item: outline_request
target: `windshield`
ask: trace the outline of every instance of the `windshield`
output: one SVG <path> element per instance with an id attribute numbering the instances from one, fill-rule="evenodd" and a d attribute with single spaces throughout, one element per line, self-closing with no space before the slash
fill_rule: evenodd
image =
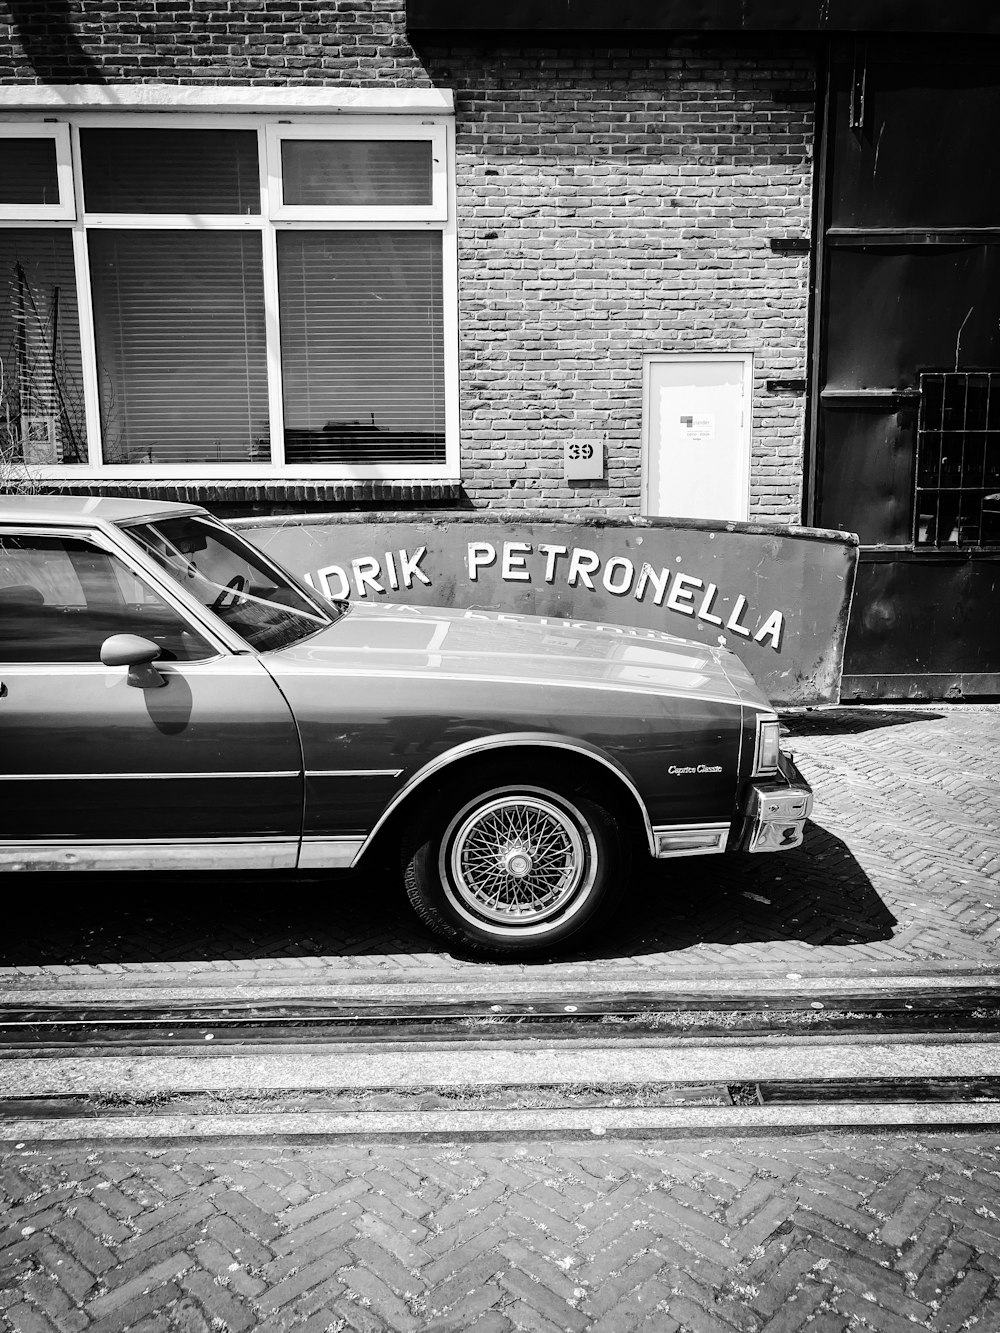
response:
<path id="1" fill-rule="evenodd" d="M 286 647 L 333 623 L 341 613 L 341 608 L 311 597 L 239 535 L 215 521 L 197 516 L 185 516 L 127 526 L 126 530 L 175 580 L 258 651 L 271 651 Z"/>

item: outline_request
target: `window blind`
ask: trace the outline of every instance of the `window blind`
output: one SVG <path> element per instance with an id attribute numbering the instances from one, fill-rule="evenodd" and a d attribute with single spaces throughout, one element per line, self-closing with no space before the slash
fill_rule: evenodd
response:
<path id="1" fill-rule="evenodd" d="M 105 463 L 213 463 L 270 461 L 261 236 L 256 233 L 217 231 L 92 231 L 89 240 Z"/>
<path id="2" fill-rule="evenodd" d="M 251 130 L 83 129 L 80 134 L 85 206 L 89 212 L 252 215 L 260 213 L 260 188 L 256 132 Z"/>
<path id="3" fill-rule="evenodd" d="M 418 231 L 282 231 L 277 238 L 286 457 L 289 463 L 436 463 L 445 461 L 445 423 L 441 233 Z"/>
<path id="4" fill-rule="evenodd" d="M 283 201 L 288 206 L 420 206 L 432 203 L 432 149 L 430 141 L 326 140 L 287 139 L 282 144 Z"/>

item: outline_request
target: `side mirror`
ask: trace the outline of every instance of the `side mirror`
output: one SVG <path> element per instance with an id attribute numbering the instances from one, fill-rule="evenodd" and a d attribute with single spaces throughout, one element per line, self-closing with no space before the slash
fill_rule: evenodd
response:
<path id="1" fill-rule="evenodd" d="M 129 668 L 127 682 L 130 686 L 141 688 L 158 688 L 167 685 L 165 677 L 151 665 L 161 654 L 160 646 L 145 638 L 130 634 L 115 634 L 105 640 L 100 651 L 101 662 L 108 666 L 125 666 Z"/>

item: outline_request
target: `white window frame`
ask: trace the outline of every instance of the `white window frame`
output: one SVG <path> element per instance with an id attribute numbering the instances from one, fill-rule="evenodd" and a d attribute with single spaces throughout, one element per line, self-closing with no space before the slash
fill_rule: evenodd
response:
<path id="1" fill-rule="evenodd" d="M 340 123 L 321 127 L 305 124 L 269 124 L 266 129 L 269 192 L 272 218 L 279 220 L 378 221 L 446 220 L 448 212 L 447 185 L 448 181 L 447 136 L 444 127 L 421 124 L 400 125 L 397 118 L 366 119 L 363 126 Z M 359 142 L 409 141 L 430 143 L 432 156 L 432 202 L 428 205 L 375 205 L 367 207 L 332 205 L 313 207 L 287 204 L 283 199 L 282 146 L 288 140 Z"/>
<path id="2" fill-rule="evenodd" d="M 37 209 L 29 217 L 0 215 L 0 228 L 25 224 L 58 225 L 72 233 L 80 332 L 88 463 L 35 466 L 32 472 L 43 480 L 87 481 L 264 480 L 290 482 L 297 480 L 436 480 L 457 482 L 460 478 L 459 447 L 457 231 L 455 201 L 453 116 L 412 108 L 404 97 L 399 114 L 385 115 L 391 91 L 379 93 L 378 115 L 368 115 L 368 98 L 349 108 L 332 108 L 326 98 L 321 116 L 318 105 L 299 117 L 269 108 L 259 113 L 251 98 L 250 111 L 155 110 L 145 105 L 133 112 L 66 110 L 55 123 L 0 108 L 0 132 L 48 134 L 64 142 L 66 162 L 71 165 L 70 212 L 58 215 Z M 271 462 L 163 464 L 105 464 L 102 460 L 99 381 L 87 233 L 100 229 L 260 231 L 262 240 Z M 431 230 L 441 234 L 444 335 L 444 373 L 445 459 L 440 463 L 285 464 L 276 235 L 283 230 L 410 230 Z M 110 214 L 85 212 L 79 131 L 90 128 L 254 129 L 257 133 L 262 212 L 251 215 Z M 434 194 L 429 209 L 300 208 L 283 206 L 275 195 L 274 152 L 284 137 L 430 138 L 434 146 Z M 331 123 L 338 113 L 344 124 Z"/>
<path id="3" fill-rule="evenodd" d="M 76 215 L 73 184 L 73 171 L 71 157 L 70 128 L 66 123 L 40 123 L 36 121 L 23 123 L 11 122 L 0 123 L 0 138 L 13 139 L 35 138 L 52 140 L 54 144 L 59 202 L 51 205 L 33 203 L 0 205 L 0 220 L 37 221 L 74 219 Z"/>

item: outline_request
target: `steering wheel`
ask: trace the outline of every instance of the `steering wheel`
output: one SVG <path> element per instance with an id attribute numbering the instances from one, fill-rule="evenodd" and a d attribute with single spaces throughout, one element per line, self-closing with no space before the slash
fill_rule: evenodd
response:
<path id="1" fill-rule="evenodd" d="M 226 586 L 210 604 L 208 609 L 214 612 L 218 612 L 231 606 L 236 602 L 237 594 L 244 592 L 248 586 L 249 580 L 245 576 L 237 574 L 228 582 Z"/>

